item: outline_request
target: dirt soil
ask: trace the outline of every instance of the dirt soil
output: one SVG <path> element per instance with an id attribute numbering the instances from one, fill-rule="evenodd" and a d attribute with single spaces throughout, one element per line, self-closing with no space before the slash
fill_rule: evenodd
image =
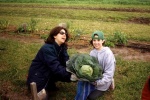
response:
<path id="1" fill-rule="evenodd" d="M 115 48 L 111 48 L 115 56 L 119 56 L 123 57 L 124 60 L 128 60 L 145 61 L 150 61 L 150 43 L 146 42 L 139 42 L 129 41 L 128 45 L 126 46 L 116 46 Z M 31 99 L 31 95 L 29 94 L 28 93 L 26 89 L 24 91 L 22 88 L 22 92 L 18 94 L 11 91 L 11 87 L 9 87 L 11 83 L 7 82 L 1 84 L 2 89 L 0 89 L 0 95 L 2 95 L 2 99 L 1 97 L 0 100 L 10 100 L 11 97 L 11 100 L 29 100 Z M 44 42 L 45 41 L 38 36 L 40 35 L 23 36 L 25 35 L 15 34 L 8 34 L 7 31 L 4 31 L 0 32 L 0 39 L 9 39 L 16 40 L 20 42 L 27 43 L 39 43 L 43 44 Z M 77 50 L 77 52 L 82 53 L 89 53 L 92 48 L 92 47 L 89 43 L 89 39 L 88 41 L 84 39 L 86 36 L 83 36 L 84 38 L 82 38 L 77 41 L 73 41 L 68 43 L 69 48 L 73 48 Z M 2 50 L 5 48 L 1 48 L 0 46 L 0 50 Z M 9 30 L 11 30 L 10 28 Z"/>
<path id="2" fill-rule="evenodd" d="M 120 45 L 116 45 L 116 47 L 110 49 L 113 51 L 113 52 L 115 56 L 119 56 L 123 57 L 124 60 L 129 60 L 144 61 L 150 61 L 150 43 L 146 42 L 142 42 L 128 41 L 128 44 L 125 46 Z M 75 43 L 71 43 L 69 44 L 69 48 L 74 48 L 78 51 L 76 52 L 83 53 L 89 53 L 92 48 L 92 47 L 89 43 L 89 39 L 88 41 L 84 39 L 79 39 L 81 40 L 77 40 L 79 41 Z"/>
<path id="3" fill-rule="evenodd" d="M 114 48 L 111 48 L 113 52 L 116 56 L 121 56 L 124 58 L 122 59 L 129 60 L 137 60 L 146 61 L 150 61 L 150 43 L 148 42 L 142 42 L 132 41 L 128 41 L 128 42 L 127 46 L 119 46 L 119 45 Z M 8 39 L 12 39 L 25 43 L 39 43 L 43 44 L 44 42 L 45 41 L 38 36 L 40 35 L 35 35 L 27 36 L 19 35 L 7 34 L 7 32 L 4 32 L 0 34 L 0 39 L 6 38 Z M 72 41 L 68 43 L 69 48 L 73 48 L 77 50 L 77 52 L 82 53 L 86 53 L 91 52 L 89 51 L 93 48 L 92 47 L 89 43 L 89 40 L 84 39 L 90 36 L 83 36 L 83 38 L 79 39 L 76 41 Z M 0 48 L 0 50 L 2 49 L 4 48 Z"/>

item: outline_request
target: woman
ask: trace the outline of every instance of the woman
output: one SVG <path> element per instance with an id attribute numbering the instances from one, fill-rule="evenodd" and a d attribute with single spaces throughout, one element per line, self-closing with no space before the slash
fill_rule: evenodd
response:
<path id="1" fill-rule="evenodd" d="M 99 31 L 95 31 L 92 35 L 92 40 L 90 42 L 94 48 L 92 51 L 91 49 L 90 56 L 94 56 L 93 57 L 97 58 L 100 65 L 101 66 L 102 66 L 103 73 L 102 74 L 102 78 L 96 81 L 91 83 L 82 81 L 78 81 L 77 92 L 77 94 L 75 98 L 77 100 L 95 100 L 99 97 L 103 95 L 105 91 L 106 91 L 110 88 L 114 89 L 113 76 L 114 76 L 115 68 L 116 61 L 114 56 L 112 52 L 109 47 L 104 47 L 104 43 L 105 43 L 103 32 Z"/>
<path id="2" fill-rule="evenodd" d="M 67 29 L 60 26 L 57 26 L 51 30 L 49 35 L 43 46 L 42 46 L 33 60 L 29 69 L 28 77 L 27 80 L 27 84 L 30 90 L 30 84 L 31 82 L 35 82 L 37 86 L 37 92 L 42 91 L 40 90 L 44 89 L 47 91 L 53 91 L 58 90 L 55 83 L 58 81 L 66 82 L 70 82 L 71 80 L 75 81 L 76 76 L 66 71 L 66 62 L 69 58 L 67 51 L 67 44 L 66 44 L 69 38 L 69 34 Z"/>

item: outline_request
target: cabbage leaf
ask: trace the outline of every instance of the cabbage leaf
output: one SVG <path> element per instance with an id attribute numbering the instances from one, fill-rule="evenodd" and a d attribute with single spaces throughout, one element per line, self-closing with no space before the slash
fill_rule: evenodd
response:
<path id="1" fill-rule="evenodd" d="M 96 58 L 91 56 L 87 54 L 82 54 L 78 53 L 80 54 L 74 54 L 66 63 L 67 72 L 68 71 L 72 73 L 76 74 L 76 75 L 80 80 L 94 82 L 92 81 L 96 81 L 96 80 L 101 78 L 102 76 L 102 68 L 99 64 L 97 59 Z"/>

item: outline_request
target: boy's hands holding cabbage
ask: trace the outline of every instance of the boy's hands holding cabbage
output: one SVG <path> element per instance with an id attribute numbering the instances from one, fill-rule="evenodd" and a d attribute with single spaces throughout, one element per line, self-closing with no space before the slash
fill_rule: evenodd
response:
<path id="1" fill-rule="evenodd" d="M 91 55 L 85 54 L 76 54 L 70 58 L 71 59 L 66 62 L 67 69 L 66 67 L 67 71 L 68 71 L 72 73 L 71 78 L 71 80 L 75 80 L 73 81 L 80 80 L 85 81 L 94 82 L 99 79 L 100 79 L 102 75 L 102 71 L 101 67 L 98 62 L 96 58 L 94 57 L 89 56 Z"/>

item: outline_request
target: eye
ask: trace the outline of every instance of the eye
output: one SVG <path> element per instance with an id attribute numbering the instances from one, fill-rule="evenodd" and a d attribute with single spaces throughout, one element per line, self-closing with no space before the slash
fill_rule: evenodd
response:
<path id="1" fill-rule="evenodd" d="M 66 34 L 65 32 L 59 32 L 61 35 Z"/>
<path id="2" fill-rule="evenodd" d="M 59 32 L 62 36 L 64 34 L 68 34 L 64 31 L 66 30 L 62 30 Z"/>

